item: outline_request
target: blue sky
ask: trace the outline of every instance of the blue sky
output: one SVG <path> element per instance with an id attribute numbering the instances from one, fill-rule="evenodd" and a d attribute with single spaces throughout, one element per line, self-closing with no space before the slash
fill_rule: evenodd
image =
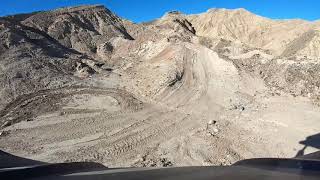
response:
<path id="1" fill-rule="evenodd" d="M 210 8 L 228 8 L 232 9 L 237 8 L 244 8 L 256 14 L 271 18 L 280 19 L 286 19 L 297 18 L 309 20 L 315 20 L 320 19 L 320 0 L 0 0 L 0 16 L 19 13 L 25 13 L 35 11 L 54 9 L 59 7 L 72 6 L 84 4 L 102 4 L 120 16 L 135 22 L 142 22 L 151 20 L 162 16 L 166 12 L 172 10 L 178 10 L 188 14 L 200 13 L 205 11 Z"/>

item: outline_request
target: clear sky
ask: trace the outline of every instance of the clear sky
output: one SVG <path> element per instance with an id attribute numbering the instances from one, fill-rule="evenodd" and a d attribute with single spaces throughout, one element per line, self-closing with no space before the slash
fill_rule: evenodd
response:
<path id="1" fill-rule="evenodd" d="M 120 16 L 135 22 L 142 22 L 151 20 L 162 16 L 166 12 L 172 10 L 178 10 L 188 14 L 200 13 L 205 11 L 210 8 L 227 8 L 231 9 L 238 8 L 244 8 L 256 14 L 270 18 L 281 19 L 286 19 L 297 18 L 309 20 L 315 20 L 320 19 L 320 0 L 0 0 L 0 16 L 12 14 L 54 9 L 59 7 L 72 6 L 86 4 L 102 4 Z"/>

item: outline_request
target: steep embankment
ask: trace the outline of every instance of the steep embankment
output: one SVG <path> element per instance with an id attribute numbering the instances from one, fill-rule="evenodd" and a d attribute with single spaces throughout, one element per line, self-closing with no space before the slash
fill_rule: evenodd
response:
<path id="1" fill-rule="evenodd" d="M 93 86 L 95 81 L 87 82 L 87 78 L 97 73 L 110 74 L 111 69 L 105 66 L 101 59 L 94 57 L 100 41 L 104 42 L 114 37 L 132 39 L 125 29 L 122 25 L 120 19 L 102 6 L 85 6 L 83 7 L 69 8 L 37 13 L 4 17 L 0 18 L 0 66 L 1 70 L 0 77 L 0 109 L 6 109 L 11 105 L 13 101 L 18 102 L 19 99 L 26 99 L 29 94 L 33 94 L 43 90 L 56 89 L 73 86 Z M 22 108 L 18 108 L 15 113 L 21 115 L 13 117 L 8 117 L 1 114 L 0 127 L 2 128 L 11 124 L 11 123 L 32 118 L 37 115 L 36 111 L 26 111 Z M 44 107 L 47 111 L 55 110 L 50 102 L 44 98 L 42 102 Z M 29 100 L 28 107 L 38 109 L 31 104 L 32 100 Z"/>

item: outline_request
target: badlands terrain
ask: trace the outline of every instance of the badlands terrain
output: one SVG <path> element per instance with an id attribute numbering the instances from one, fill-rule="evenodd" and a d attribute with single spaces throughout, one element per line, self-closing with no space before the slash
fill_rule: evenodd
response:
<path id="1" fill-rule="evenodd" d="M 273 20 L 255 15 L 243 9 L 211 9 L 204 13 L 195 15 L 186 15 L 176 11 L 169 12 L 162 17 L 153 21 L 137 24 L 121 18 L 101 5 L 64 8 L 51 11 L 0 17 L 0 149 L 19 156 L 47 162 L 61 162 L 92 161 L 101 163 L 109 167 L 129 167 L 211 165 L 228 165 L 242 159 L 264 157 L 294 157 L 298 154 L 314 152 L 320 147 L 312 141 L 320 131 L 320 23 L 301 20 Z"/>

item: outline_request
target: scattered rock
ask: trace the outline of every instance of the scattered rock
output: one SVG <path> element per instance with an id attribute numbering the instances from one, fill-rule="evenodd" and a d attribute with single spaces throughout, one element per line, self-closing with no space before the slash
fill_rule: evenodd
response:
<path id="1" fill-rule="evenodd" d="M 218 122 L 214 120 L 210 120 L 208 123 L 208 125 L 213 125 L 217 123 Z"/>
<path id="2" fill-rule="evenodd" d="M 216 128 L 213 128 L 212 130 L 215 134 L 219 132 L 220 131 Z"/>
<path id="3" fill-rule="evenodd" d="M 162 167 L 168 167 L 173 165 L 171 161 L 170 161 L 166 158 L 161 158 L 160 161 L 162 163 Z"/>
<path id="4" fill-rule="evenodd" d="M 3 137 L 8 135 L 9 133 L 9 131 L 0 131 L 0 137 Z"/>
<path id="5" fill-rule="evenodd" d="M 246 110 L 244 109 L 246 108 L 242 106 L 240 109 L 242 111 Z"/>
<path id="6" fill-rule="evenodd" d="M 140 167 L 168 167 L 173 166 L 173 164 L 168 158 L 160 157 L 162 158 L 157 158 L 153 156 L 148 155 L 142 156 L 138 155 L 138 157 L 135 162 L 135 166 Z"/>
<path id="7" fill-rule="evenodd" d="M 11 125 L 11 122 L 9 121 L 7 121 L 3 123 L 0 128 L 4 128 Z"/>

